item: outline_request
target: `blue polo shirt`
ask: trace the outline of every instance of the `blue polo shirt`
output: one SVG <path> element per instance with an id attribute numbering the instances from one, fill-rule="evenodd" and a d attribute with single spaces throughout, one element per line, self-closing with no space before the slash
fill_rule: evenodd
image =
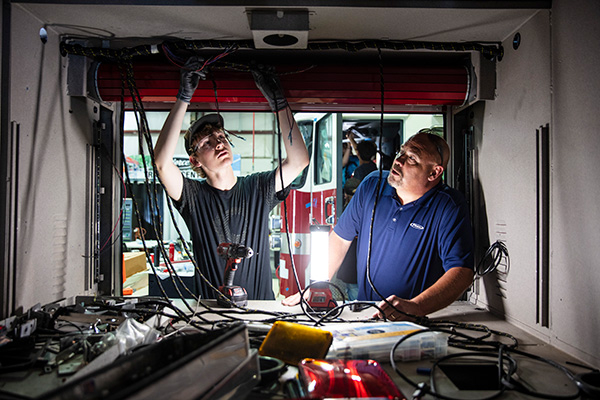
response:
<path id="1" fill-rule="evenodd" d="M 440 183 L 414 202 L 402 205 L 394 190 L 387 182 L 389 172 L 383 172 L 380 190 L 381 194 L 377 206 L 374 221 L 370 267 L 370 275 L 374 285 L 383 296 L 387 297 L 393 294 L 406 299 L 413 298 L 435 283 L 449 268 L 458 267 L 474 268 L 472 231 L 467 204 L 461 193 L 444 184 Z M 351 240 L 358 234 L 357 267 L 359 289 L 358 300 L 381 300 L 371 287 L 366 277 L 366 268 L 369 243 L 369 235 L 379 171 L 375 171 L 363 180 L 349 204 L 340 218 L 334 230 L 342 239 Z"/>

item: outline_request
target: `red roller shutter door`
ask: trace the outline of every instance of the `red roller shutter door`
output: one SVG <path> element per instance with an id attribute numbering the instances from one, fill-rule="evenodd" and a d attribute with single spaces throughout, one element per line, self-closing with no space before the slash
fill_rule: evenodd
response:
<path id="1" fill-rule="evenodd" d="M 378 65 L 353 66 L 328 64 L 315 66 L 300 72 L 301 68 L 292 69 L 288 66 L 280 66 L 276 68 L 287 98 L 293 109 L 318 110 L 326 106 L 351 108 L 355 106 L 372 106 L 376 108 L 381 104 L 380 70 Z M 417 105 L 463 105 L 469 91 L 470 78 L 467 69 L 463 66 L 422 66 L 384 65 L 384 106 Z M 254 83 L 250 72 L 225 69 L 211 69 L 217 88 L 219 106 L 225 109 L 267 109 L 266 102 Z M 177 67 L 169 64 L 134 62 L 134 75 L 137 88 L 144 104 L 174 102 L 179 86 L 179 72 Z M 110 63 L 101 63 L 96 72 L 96 91 L 102 101 L 120 102 L 122 85 L 118 66 Z M 212 79 L 201 80 L 191 103 L 215 103 L 215 95 Z M 126 102 L 131 101 L 131 97 L 126 90 Z"/>

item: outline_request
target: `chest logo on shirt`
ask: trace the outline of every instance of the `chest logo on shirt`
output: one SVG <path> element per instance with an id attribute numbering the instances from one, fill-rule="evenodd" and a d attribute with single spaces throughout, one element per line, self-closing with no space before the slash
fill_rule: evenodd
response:
<path id="1" fill-rule="evenodd" d="M 424 230 L 424 227 L 421 225 L 413 222 L 413 223 L 410 224 L 410 227 L 415 228 L 413 229 Z"/>

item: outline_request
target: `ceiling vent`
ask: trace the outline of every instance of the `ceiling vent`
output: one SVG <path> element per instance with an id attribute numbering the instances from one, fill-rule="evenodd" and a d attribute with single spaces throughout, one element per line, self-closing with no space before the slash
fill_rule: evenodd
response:
<path id="1" fill-rule="evenodd" d="M 253 36 L 254 44 L 256 49 L 306 49 L 308 41 L 309 21 L 308 10 L 264 10 L 252 10 L 250 13 L 250 26 Z"/>

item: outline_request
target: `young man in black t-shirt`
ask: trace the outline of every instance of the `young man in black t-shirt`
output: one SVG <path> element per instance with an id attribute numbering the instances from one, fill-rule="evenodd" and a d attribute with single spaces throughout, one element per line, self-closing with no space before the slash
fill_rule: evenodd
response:
<path id="1" fill-rule="evenodd" d="M 184 178 L 179 169 L 172 161 L 186 111 L 202 74 L 199 69 L 202 65 L 199 60 L 190 59 L 181 72 L 181 82 L 177 99 L 162 129 L 154 150 L 158 174 L 168 194 L 174 201 L 190 230 L 194 247 L 194 257 L 202 274 L 215 288 L 223 284 L 225 261 L 217 255 L 217 245 L 224 242 L 239 244 L 253 248 L 255 255 L 243 262 L 236 272 L 234 284 L 244 287 L 248 293 L 248 299 L 273 299 L 268 243 L 268 215 L 270 210 L 287 195 L 286 189 L 309 162 L 308 153 L 301 134 L 286 100 L 277 77 L 272 73 L 257 71 L 252 72 L 256 84 L 279 119 L 287 158 L 273 171 L 237 178 L 232 169 L 233 154 L 219 114 L 209 114 L 194 123 L 186 135 L 186 147 L 191 165 L 205 181 L 197 181 Z M 199 285 L 201 298 L 217 298 L 216 294 L 204 280 L 200 278 Z"/>

